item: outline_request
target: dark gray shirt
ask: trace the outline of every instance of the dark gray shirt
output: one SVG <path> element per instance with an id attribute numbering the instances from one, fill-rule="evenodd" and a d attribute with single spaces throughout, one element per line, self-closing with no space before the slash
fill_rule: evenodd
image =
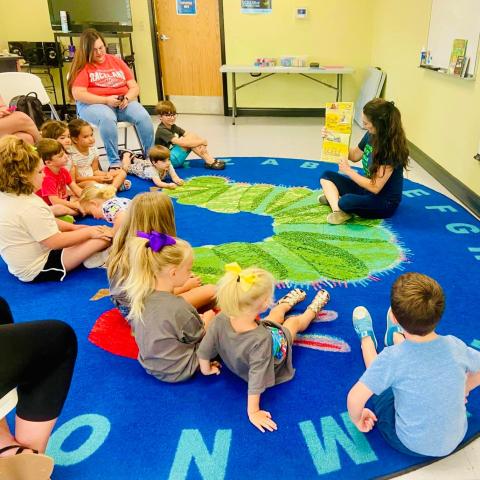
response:
<path id="1" fill-rule="evenodd" d="M 203 321 L 194 307 L 189 304 L 182 297 L 166 292 L 156 291 L 146 299 L 142 320 L 135 322 L 134 334 L 139 350 L 138 360 L 148 373 L 163 381 L 170 382 L 178 382 L 190 378 L 198 368 L 198 360 L 196 354 L 197 347 L 205 333 Z"/>
<path id="2" fill-rule="evenodd" d="M 179 127 L 175 124 L 172 125 L 171 129 L 167 128 L 163 123 L 160 123 L 156 130 L 155 137 L 155 145 L 161 145 L 166 147 L 170 149 L 172 146 L 171 140 L 175 137 L 181 137 L 185 134 L 185 130 Z"/>
<path id="3" fill-rule="evenodd" d="M 230 370 L 248 383 L 248 395 L 261 394 L 268 387 L 290 380 L 294 375 L 295 371 L 292 365 L 292 338 L 289 330 L 274 322 L 266 320 L 258 322 L 257 328 L 244 332 L 235 332 L 228 316 L 220 312 L 215 318 L 210 325 L 205 336 L 201 342 L 197 352 L 199 359 L 210 360 L 219 355 Z M 268 326 L 282 330 L 287 340 L 288 345 L 286 358 L 279 360 L 273 357 L 272 336 Z"/>

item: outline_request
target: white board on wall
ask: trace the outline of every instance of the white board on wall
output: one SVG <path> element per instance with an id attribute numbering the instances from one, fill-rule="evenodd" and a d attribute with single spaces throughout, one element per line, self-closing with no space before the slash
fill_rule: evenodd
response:
<path id="1" fill-rule="evenodd" d="M 472 75 L 476 70 L 477 56 L 480 32 L 480 0 L 432 0 L 432 7 L 427 45 L 427 49 L 430 53 L 432 66 L 444 69 L 448 69 L 453 43 L 454 39 L 465 39 L 468 41 L 467 46 L 466 57 L 470 58 L 469 74 Z"/>
<path id="2" fill-rule="evenodd" d="M 379 97 L 387 74 L 378 68 L 372 67 L 368 67 L 363 83 L 355 104 L 355 111 L 354 118 L 357 124 L 363 128 L 362 115 L 364 105 L 374 98 Z"/>

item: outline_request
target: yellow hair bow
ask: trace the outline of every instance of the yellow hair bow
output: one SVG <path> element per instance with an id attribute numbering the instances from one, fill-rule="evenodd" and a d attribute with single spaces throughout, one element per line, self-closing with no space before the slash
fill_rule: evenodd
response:
<path id="1" fill-rule="evenodd" d="M 241 287 L 244 292 L 247 292 L 252 286 L 255 282 L 256 278 L 256 275 L 252 273 L 246 275 L 237 262 L 233 262 L 225 265 L 225 272 L 232 273 L 237 276 L 237 282 L 239 282 Z"/>

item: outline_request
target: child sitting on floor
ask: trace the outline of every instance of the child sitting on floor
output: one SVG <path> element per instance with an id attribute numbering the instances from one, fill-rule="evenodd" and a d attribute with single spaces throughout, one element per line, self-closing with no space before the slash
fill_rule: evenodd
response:
<path id="1" fill-rule="evenodd" d="M 80 187 L 73 182 L 69 172 L 66 167 L 68 159 L 63 147 L 57 140 L 46 138 L 42 138 L 36 145 L 37 151 L 44 163 L 45 167 L 43 171 L 44 175 L 41 189 L 36 192 L 48 205 L 62 205 L 66 208 L 64 215 L 71 215 L 75 216 L 84 213 L 78 201 L 78 199 L 82 191 Z M 67 187 L 73 193 L 74 197 L 70 197 Z"/>
<path id="2" fill-rule="evenodd" d="M 405 454 L 420 457 L 440 457 L 450 454 L 463 440 L 467 430 L 467 421 L 465 395 L 480 384 L 480 352 L 468 347 L 459 339 L 453 336 L 441 336 L 434 332 L 444 310 L 444 294 L 439 284 L 428 276 L 418 273 L 406 273 L 397 278 L 391 290 L 391 309 L 387 314 L 387 327 L 385 337 L 385 349 L 377 356 L 377 344 L 370 315 L 364 307 L 357 307 L 353 313 L 353 325 L 361 341 L 362 353 L 367 370 L 350 391 L 347 400 L 350 417 L 360 431 L 367 432 L 373 428 L 376 422 L 382 436 L 395 449 Z M 373 396 L 373 412 L 365 406 L 366 402 Z"/>
<path id="3" fill-rule="evenodd" d="M 172 202 L 169 196 L 162 192 L 146 192 L 136 195 L 131 202 L 121 226 L 115 236 L 108 260 L 108 274 L 111 297 L 123 316 L 127 317 L 130 311 L 130 303 L 124 289 L 125 283 L 130 270 L 131 261 L 128 254 L 127 245 L 128 239 L 135 236 L 137 231 L 158 231 L 176 237 L 175 217 Z M 214 285 L 202 285 L 201 279 L 195 275 L 191 275 L 184 284 L 175 288 L 173 293 L 182 297 L 195 308 L 204 310 L 209 308 L 214 303 L 216 289 Z"/>
<path id="4" fill-rule="evenodd" d="M 149 159 L 140 158 L 128 151 L 124 151 L 122 159 L 122 167 L 127 173 L 135 175 L 143 179 L 152 180 L 155 185 L 160 188 L 165 188 L 174 189 L 179 185 L 183 185 L 184 181 L 179 177 L 170 161 L 170 149 L 159 145 L 156 145 L 148 151 Z M 172 182 L 165 182 L 164 179 L 169 176 Z"/>
<path id="5" fill-rule="evenodd" d="M 70 151 L 72 145 L 69 128 L 67 123 L 63 121 L 55 120 L 47 120 L 41 127 L 40 131 L 43 139 L 48 138 L 56 140 L 62 145 L 64 149 L 67 154 L 68 161 L 66 167 L 70 174 L 72 179 L 76 178 L 75 167 L 72 160 Z"/>
<path id="6" fill-rule="evenodd" d="M 164 146 L 170 149 L 171 153 L 170 158 L 172 164 L 175 168 L 182 167 L 191 150 L 204 160 L 206 169 L 221 170 L 225 169 L 225 161 L 217 160 L 210 155 L 207 149 L 207 141 L 195 134 L 184 130 L 175 124 L 176 116 L 176 107 L 171 101 L 165 100 L 159 102 L 156 107 L 156 111 L 160 117 L 160 123 L 155 134 L 155 144 Z"/>
<path id="7" fill-rule="evenodd" d="M 100 167 L 98 151 L 95 146 L 95 141 L 93 129 L 88 122 L 81 119 L 73 119 L 68 125 L 72 142 L 72 159 L 73 163 L 76 168 L 76 181 L 82 187 L 91 182 L 111 184 L 118 190 L 122 191 L 130 188 L 131 182 L 126 179 L 126 172 L 122 169 L 117 169 L 107 172 L 103 172 Z"/>
<path id="8" fill-rule="evenodd" d="M 218 366 L 210 361 L 219 355 L 231 371 L 248 382 L 248 394 L 247 413 L 252 424 L 261 431 L 278 429 L 276 423 L 272 420 L 270 412 L 262 410 L 260 406 L 260 396 L 268 387 L 291 380 L 295 372 L 292 365 L 292 345 L 297 333 L 304 331 L 329 300 L 329 293 L 321 289 L 303 314 L 285 319 L 285 315 L 298 303 L 305 299 L 306 293 L 300 289 L 294 289 L 281 299 L 264 320 L 257 320 L 258 315 L 268 309 L 272 303 L 275 285 L 273 276 L 267 271 L 257 268 L 241 269 L 237 263 L 226 265 L 226 273 L 219 282 L 217 296 L 221 313 L 215 317 L 197 351 L 201 370 L 204 375 L 219 374 Z"/>
<path id="9" fill-rule="evenodd" d="M 116 190 L 114 186 L 94 183 L 84 188 L 80 196 L 79 205 L 87 215 L 91 215 L 97 219 L 104 219 L 113 225 L 113 234 L 117 231 L 121 224 L 130 203 L 130 199 L 116 197 Z"/>
<path id="10" fill-rule="evenodd" d="M 131 302 L 129 318 L 139 350 L 138 360 L 148 373 L 163 381 L 170 382 L 178 382 L 189 379 L 198 369 L 198 362 L 196 351 L 208 325 L 214 314 L 212 310 L 200 316 L 196 309 L 179 296 L 174 294 L 174 288 L 182 286 L 190 277 L 193 263 L 193 250 L 187 242 L 156 231 L 148 232 L 138 231 L 135 236 L 128 240 L 128 251 L 131 262 L 130 269 L 125 285 L 125 290 Z"/>

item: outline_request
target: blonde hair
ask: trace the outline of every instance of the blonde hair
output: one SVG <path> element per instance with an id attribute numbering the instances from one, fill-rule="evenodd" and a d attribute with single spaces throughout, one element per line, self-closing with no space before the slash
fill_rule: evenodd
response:
<path id="1" fill-rule="evenodd" d="M 271 273 L 263 269 L 252 267 L 242 270 L 240 274 L 228 271 L 219 281 L 216 297 L 218 306 L 226 315 L 235 317 L 251 311 L 253 304 L 263 297 L 272 297 L 275 286 L 275 281 Z M 241 278 L 242 276 L 251 278 L 250 283 L 246 291 L 242 285 Z"/>
<path id="2" fill-rule="evenodd" d="M 174 212 L 171 199 L 164 192 L 147 192 L 135 196 L 128 208 L 123 222 L 115 236 L 113 242 L 107 263 L 108 268 L 107 273 L 110 282 L 114 281 L 117 286 L 122 286 L 128 275 L 131 266 L 131 262 L 126 247 L 127 240 L 135 236 L 137 231 L 150 232 L 154 230 L 171 236 L 176 238 L 176 232 Z"/>
<path id="3" fill-rule="evenodd" d="M 148 296 L 153 293 L 155 289 L 157 276 L 168 266 L 180 266 L 192 251 L 192 248 L 188 242 L 180 239 L 176 239 L 176 244 L 163 247 L 159 252 L 154 252 L 149 246 L 149 240 L 135 236 L 128 239 L 127 244 L 128 256 L 131 260 L 129 272 L 124 285 L 124 290 L 128 297 L 130 304 L 130 312 L 128 316 L 130 320 L 137 321 L 141 320 L 144 308 L 145 301 Z"/>
<path id="4" fill-rule="evenodd" d="M 79 199 L 79 202 L 82 207 L 86 205 L 90 202 L 96 199 L 105 200 L 112 198 L 116 195 L 117 190 L 113 185 L 93 183 L 89 185 L 83 189 Z"/>
<path id="5" fill-rule="evenodd" d="M 38 169 L 41 160 L 35 148 L 16 136 L 8 135 L 0 139 L 0 191 L 10 193 L 30 195 L 34 192 L 34 186 L 31 181 L 31 177 L 37 167 Z"/>
<path id="6" fill-rule="evenodd" d="M 42 124 L 40 132 L 43 138 L 57 139 L 62 136 L 65 131 L 68 130 L 68 125 L 66 122 L 55 120 L 49 120 Z"/>
<path id="7" fill-rule="evenodd" d="M 42 159 L 45 162 L 52 159 L 53 156 L 57 155 L 62 152 L 64 152 L 64 149 L 60 142 L 54 139 L 50 138 L 41 138 L 36 145 L 38 154 Z"/>

